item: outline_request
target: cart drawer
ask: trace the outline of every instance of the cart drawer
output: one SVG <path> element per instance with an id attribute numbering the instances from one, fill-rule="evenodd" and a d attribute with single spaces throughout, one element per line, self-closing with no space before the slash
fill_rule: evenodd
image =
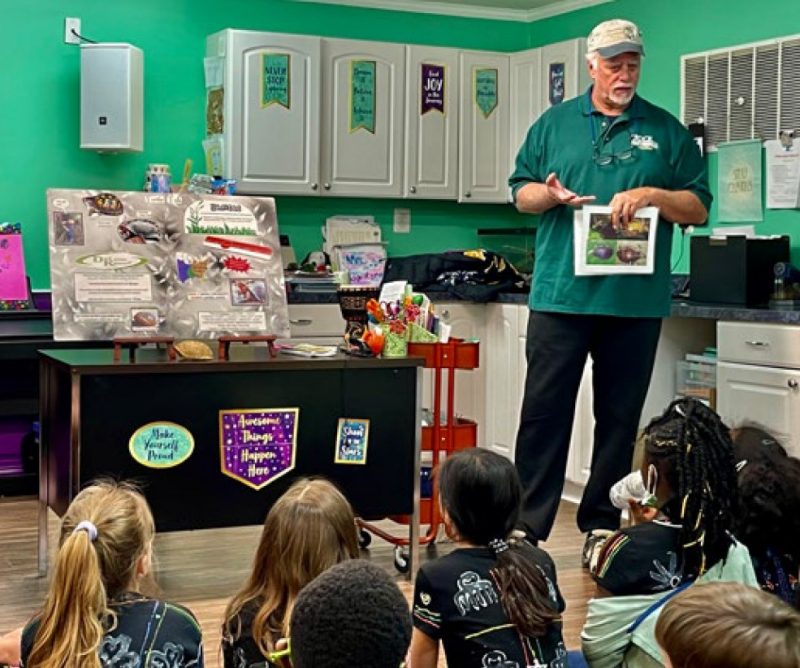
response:
<path id="1" fill-rule="evenodd" d="M 468 419 L 458 417 L 453 419 L 453 424 L 449 427 L 443 425 L 440 430 L 440 439 L 439 450 L 446 451 L 452 451 L 475 447 L 477 440 L 477 423 Z M 422 428 L 422 450 L 433 450 L 434 427 L 430 426 L 426 426 Z"/>

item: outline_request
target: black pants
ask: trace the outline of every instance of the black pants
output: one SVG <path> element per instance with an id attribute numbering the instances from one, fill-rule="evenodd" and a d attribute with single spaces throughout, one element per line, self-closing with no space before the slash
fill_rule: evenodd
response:
<path id="1" fill-rule="evenodd" d="M 528 367 L 515 458 L 524 491 L 521 523 L 531 536 L 546 541 L 553 524 L 563 488 L 571 433 L 578 390 L 588 353 L 593 359 L 593 408 L 595 424 L 591 472 L 577 515 L 578 525 L 582 532 L 598 529 L 616 529 L 619 524 L 619 512 L 609 501 L 609 487 L 630 471 L 633 449 L 642 408 L 650 381 L 661 324 L 661 319 L 532 312 L 529 316 L 526 351 Z"/>

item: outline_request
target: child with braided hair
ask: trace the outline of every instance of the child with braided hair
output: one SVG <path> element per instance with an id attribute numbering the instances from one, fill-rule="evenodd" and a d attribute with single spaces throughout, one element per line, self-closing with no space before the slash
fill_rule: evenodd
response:
<path id="1" fill-rule="evenodd" d="M 566 668 L 567 662 L 561 629 L 561 615 L 565 605 L 557 587 L 554 563 L 547 553 L 527 541 L 514 538 L 513 533 L 519 514 L 521 488 L 515 467 L 507 459 L 487 450 L 475 448 L 449 455 L 438 471 L 439 498 L 447 534 L 456 544 L 456 549 L 448 555 L 422 565 L 416 579 L 412 616 L 414 625 L 408 663 L 412 668 L 437 668 L 441 640 L 448 665 L 463 668 L 482 668 L 488 666 L 523 666 Z"/>
<path id="2" fill-rule="evenodd" d="M 652 420 L 645 430 L 645 454 L 641 475 L 646 484 L 648 496 L 658 511 L 654 520 L 617 531 L 608 539 L 599 556 L 593 576 L 601 593 L 614 595 L 649 594 L 675 589 L 685 582 L 694 580 L 726 556 L 732 543 L 731 531 L 738 502 L 737 482 L 733 447 L 728 428 L 714 411 L 695 399 L 683 398 L 673 402 L 661 416 Z"/>

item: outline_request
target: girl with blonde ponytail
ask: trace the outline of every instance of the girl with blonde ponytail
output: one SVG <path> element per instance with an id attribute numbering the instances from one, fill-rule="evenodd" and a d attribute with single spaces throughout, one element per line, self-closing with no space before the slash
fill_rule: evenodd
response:
<path id="1" fill-rule="evenodd" d="M 26 668 L 102 668 L 120 665 L 167 668 L 203 667 L 201 632 L 196 620 L 186 608 L 143 596 L 138 591 L 140 582 L 150 571 L 152 543 L 155 531 L 153 517 L 144 497 L 130 484 L 103 481 L 89 486 L 76 496 L 62 520 L 60 541 L 52 581 L 41 613 L 32 620 L 22 632 L 22 665 Z"/>

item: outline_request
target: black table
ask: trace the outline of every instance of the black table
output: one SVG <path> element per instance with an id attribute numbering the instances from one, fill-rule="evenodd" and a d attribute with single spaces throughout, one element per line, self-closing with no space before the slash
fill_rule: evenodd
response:
<path id="1" fill-rule="evenodd" d="M 95 349 L 40 352 L 40 402 L 41 424 L 39 508 L 39 570 L 47 572 L 47 516 L 49 507 L 61 516 L 80 488 L 96 477 L 106 475 L 139 481 L 153 510 L 158 530 L 165 531 L 261 524 L 270 506 L 298 476 L 320 475 L 332 480 L 343 490 L 359 516 L 369 519 L 395 515 L 410 515 L 411 573 L 416 569 L 419 516 L 420 382 L 422 359 L 360 359 L 343 356 L 309 359 L 281 355 L 271 360 L 266 349 L 248 346 L 231 350 L 231 361 L 168 361 L 164 350 L 140 349 L 134 362 L 112 362 L 112 351 Z M 223 455 L 220 410 L 298 407 L 295 467 L 258 490 L 222 472 Z M 152 468 L 137 461 L 128 449 L 131 436 L 145 424 L 175 422 L 194 436 L 194 451 L 185 461 L 171 468 Z M 335 463 L 337 426 L 340 417 L 370 420 L 366 464 L 358 465 Z"/>

